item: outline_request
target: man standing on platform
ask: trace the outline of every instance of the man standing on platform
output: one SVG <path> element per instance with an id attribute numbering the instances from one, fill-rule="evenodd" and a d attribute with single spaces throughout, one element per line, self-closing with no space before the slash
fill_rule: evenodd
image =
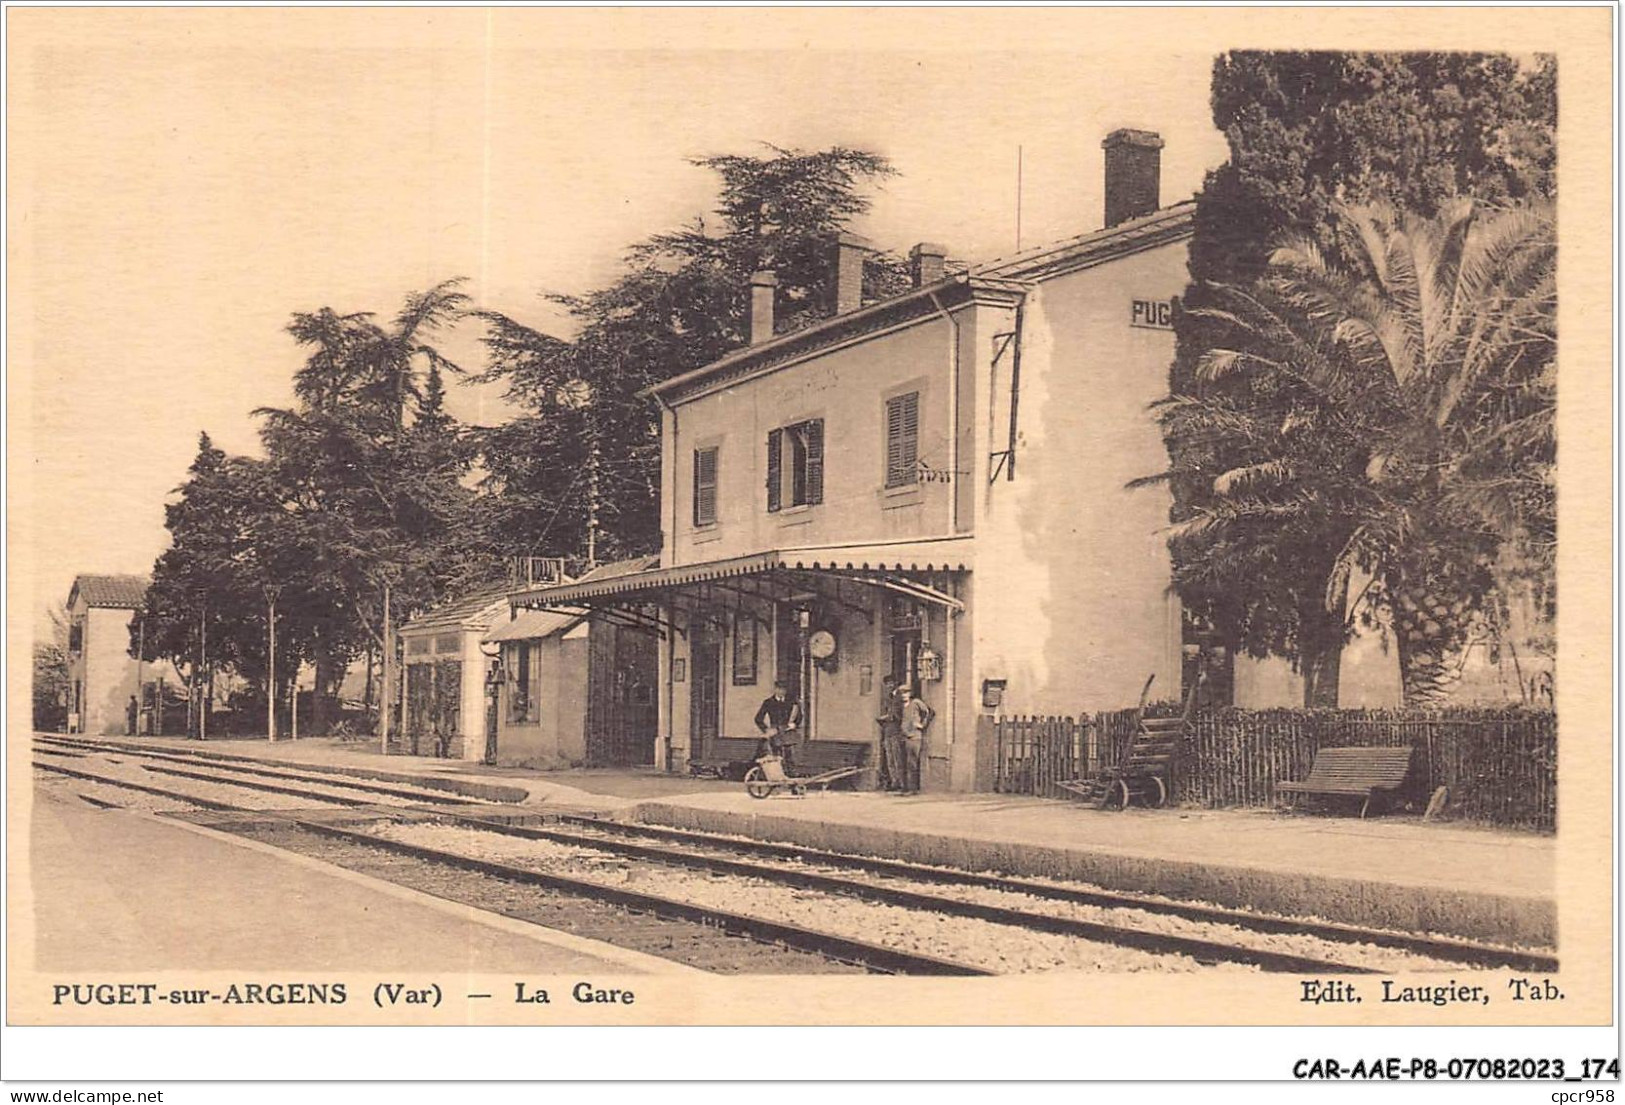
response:
<path id="1" fill-rule="evenodd" d="M 906 780 L 905 758 L 902 731 L 902 704 L 898 689 L 898 678 L 888 673 L 882 681 L 877 721 L 880 727 L 880 740 L 881 766 L 879 784 L 883 791 L 898 791 L 904 789 Z"/>
<path id="2" fill-rule="evenodd" d="M 921 788 L 921 759 L 923 751 L 923 738 L 934 718 L 934 711 L 919 697 L 911 686 L 904 686 L 900 692 L 902 701 L 902 718 L 901 723 L 906 763 L 904 793 L 918 793 Z"/>
<path id="3" fill-rule="evenodd" d="M 792 773 L 793 748 L 800 742 L 801 711 L 799 703 L 788 699 L 786 685 L 782 682 L 775 682 L 772 695 L 763 701 L 754 719 L 755 725 L 767 739 L 774 754 L 780 757 L 783 769 L 787 775 Z"/>

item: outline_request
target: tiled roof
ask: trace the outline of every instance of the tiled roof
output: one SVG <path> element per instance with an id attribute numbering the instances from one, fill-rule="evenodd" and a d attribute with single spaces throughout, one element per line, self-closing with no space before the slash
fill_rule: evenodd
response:
<path id="1" fill-rule="evenodd" d="M 76 597 L 83 598 L 87 606 L 98 608 L 137 609 L 142 605 L 146 591 L 150 585 L 150 578 L 143 575 L 79 575 L 75 580 L 70 591 L 69 605 L 73 604 Z"/>
<path id="2" fill-rule="evenodd" d="M 585 573 L 576 580 L 579 582 L 606 580 L 658 567 L 659 556 L 644 556 L 603 564 Z"/>
<path id="3" fill-rule="evenodd" d="M 583 616 L 579 614 L 560 613 L 544 611 L 522 610 L 510 621 L 502 623 L 485 635 L 482 640 L 489 643 L 514 640 L 524 640 L 544 638 L 573 627 L 581 621 Z"/>
<path id="4" fill-rule="evenodd" d="M 972 268 L 971 278 L 999 278 L 1023 280 L 1040 280 L 1083 265 L 1107 259 L 1191 235 L 1196 202 L 1186 201 L 1123 222 L 1118 225 L 1036 247 L 1008 257 L 993 260 Z"/>
<path id="5" fill-rule="evenodd" d="M 487 588 L 444 603 L 412 618 L 400 627 L 400 632 L 454 628 L 473 628 L 484 629 L 499 623 L 507 611 L 506 589 L 491 589 Z"/>
<path id="6" fill-rule="evenodd" d="M 1193 230 L 1195 201 L 1185 201 L 1118 224 L 977 265 L 926 287 L 913 289 L 755 344 L 742 346 L 703 366 L 649 386 L 644 394 L 677 396 L 695 390 L 703 384 L 811 354 L 863 331 L 895 323 L 897 313 L 912 310 L 911 317 L 923 317 L 968 296 L 973 289 L 988 294 L 1017 295 L 1035 283 L 1191 236 Z"/>

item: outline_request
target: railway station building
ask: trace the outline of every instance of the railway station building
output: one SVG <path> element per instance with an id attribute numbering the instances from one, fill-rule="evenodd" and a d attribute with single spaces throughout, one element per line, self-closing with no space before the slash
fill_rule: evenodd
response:
<path id="1" fill-rule="evenodd" d="M 1160 137 L 1122 129 L 1105 138 L 1104 228 L 951 273 L 943 247 L 923 242 L 912 250 L 913 288 L 884 302 L 860 302 L 866 241 L 846 234 L 833 244 L 834 314 L 812 327 L 774 336 L 775 276 L 752 278 L 749 344 L 715 362 L 652 388 L 663 410 L 662 555 L 655 569 L 513 596 L 516 605 L 618 621 L 660 639 L 659 764 L 678 772 L 720 737 L 753 737 L 756 709 L 778 680 L 802 703 L 810 740 L 875 742 L 883 677 L 914 685 L 936 714 L 921 757 L 924 789 L 966 791 L 990 786 L 993 748 L 978 746 L 978 718 L 998 712 L 1066 714 L 1131 705 L 1149 674 L 1163 698 L 1180 694 L 1185 656 L 1182 607 L 1170 587 L 1167 489 L 1126 486 L 1168 464 L 1150 404 L 1165 395 L 1174 349 L 1172 316 L 1185 285 L 1195 203 L 1159 207 Z M 1294 702 L 1290 679 L 1263 679 L 1254 690 L 1281 705 Z"/>

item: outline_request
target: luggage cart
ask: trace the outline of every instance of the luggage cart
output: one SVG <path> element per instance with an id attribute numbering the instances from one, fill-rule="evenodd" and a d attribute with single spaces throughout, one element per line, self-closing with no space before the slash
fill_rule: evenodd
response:
<path id="1" fill-rule="evenodd" d="M 786 789 L 795 797 L 805 796 L 809 788 L 827 788 L 831 783 L 857 775 L 864 769 L 860 766 L 837 768 L 809 776 L 789 776 L 784 773 L 782 759 L 778 756 L 769 754 L 759 757 L 754 765 L 746 773 L 744 780 L 747 793 L 753 798 L 764 799 L 781 789 Z"/>

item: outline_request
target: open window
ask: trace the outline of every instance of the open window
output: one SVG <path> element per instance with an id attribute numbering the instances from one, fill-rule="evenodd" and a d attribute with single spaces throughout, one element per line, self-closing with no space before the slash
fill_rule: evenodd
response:
<path id="1" fill-rule="evenodd" d="M 508 667 L 507 673 L 508 691 L 508 720 L 513 723 L 527 723 L 539 720 L 539 711 L 536 693 L 535 666 L 535 651 L 531 641 L 519 641 L 507 649 Z"/>
<path id="2" fill-rule="evenodd" d="M 768 510 L 773 513 L 784 508 L 817 505 L 823 501 L 824 443 L 824 423 L 822 418 L 803 421 L 770 431 L 767 444 L 767 478 Z"/>

